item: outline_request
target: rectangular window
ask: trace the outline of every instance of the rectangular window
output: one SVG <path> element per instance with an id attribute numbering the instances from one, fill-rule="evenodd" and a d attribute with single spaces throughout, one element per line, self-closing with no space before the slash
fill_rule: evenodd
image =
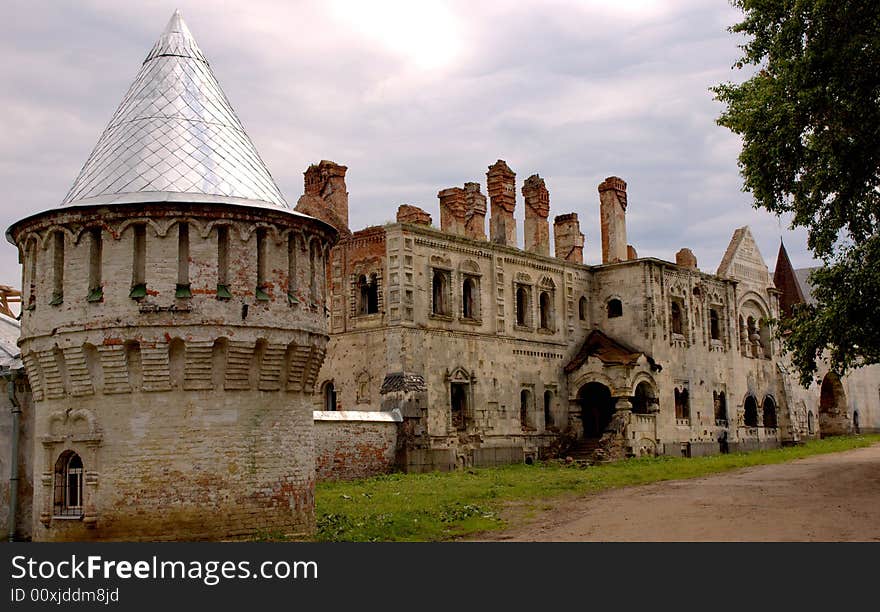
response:
<path id="1" fill-rule="evenodd" d="M 269 296 L 266 292 L 266 285 L 267 273 L 266 275 L 267 254 L 266 250 L 267 248 L 266 231 L 263 227 L 256 230 L 257 250 L 257 280 L 255 294 L 256 299 L 261 300 L 269 300 Z"/>
<path id="2" fill-rule="evenodd" d="M 288 299 L 291 304 L 298 303 L 296 296 L 297 282 L 297 247 L 295 234 L 292 231 L 288 236 Z"/>
<path id="3" fill-rule="evenodd" d="M 57 305 L 63 303 L 63 283 L 64 269 L 65 247 L 65 238 L 63 232 L 58 231 L 54 234 L 53 245 L 53 291 L 52 298 L 50 302 L 51 305 Z"/>
<path id="4" fill-rule="evenodd" d="M 90 231 L 89 275 L 89 291 L 87 300 L 91 302 L 98 302 L 103 300 L 102 273 L 102 230 L 99 228 L 95 228 Z"/>
<path id="5" fill-rule="evenodd" d="M 217 287 L 217 299 L 230 299 L 232 296 L 229 290 L 228 273 L 229 230 L 228 226 L 217 226 L 217 241 L 218 246 L 217 257 L 218 282 Z"/>
<path id="6" fill-rule="evenodd" d="M 146 296 L 145 270 L 146 268 L 146 226 L 142 224 L 133 225 L 133 245 L 132 268 L 132 284 L 130 295 L 131 299 L 140 299 Z"/>
<path id="7" fill-rule="evenodd" d="M 192 297 L 189 275 L 189 227 L 187 223 L 181 222 L 178 225 L 178 276 L 176 294 L 176 298 L 188 298 Z"/>

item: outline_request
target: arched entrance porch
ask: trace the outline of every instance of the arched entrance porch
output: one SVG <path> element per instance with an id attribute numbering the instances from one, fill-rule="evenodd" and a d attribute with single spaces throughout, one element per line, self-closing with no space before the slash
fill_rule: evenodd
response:
<path id="1" fill-rule="evenodd" d="M 611 395 L 611 390 L 603 384 L 598 382 L 589 382 L 580 387 L 577 397 L 580 406 L 583 425 L 584 439 L 600 438 L 610 423 L 614 409 L 614 402 Z"/>
<path id="2" fill-rule="evenodd" d="M 818 414 L 820 436 L 824 437 L 849 433 L 847 414 L 847 402 L 845 392 L 839 377 L 832 372 L 828 372 L 823 379 L 820 390 L 820 398 Z"/>

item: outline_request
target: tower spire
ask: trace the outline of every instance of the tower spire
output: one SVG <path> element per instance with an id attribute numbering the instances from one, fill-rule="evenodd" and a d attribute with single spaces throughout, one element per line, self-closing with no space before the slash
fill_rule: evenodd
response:
<path id="1" fill-rule="evenodd" d="M 144 61 L 135 79 L 64 200 L 61 206 L 166 201 L 213 202 L 286 209 L 290 209 L 270 173 L 244 129 L 179 11 L 175 11 Z"/>

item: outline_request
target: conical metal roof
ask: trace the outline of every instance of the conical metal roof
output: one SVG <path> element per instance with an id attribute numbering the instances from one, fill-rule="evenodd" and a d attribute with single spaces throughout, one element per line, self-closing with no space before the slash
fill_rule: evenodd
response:
<path id="1" fill-rule="evenodd" d="M 60 206 L 157 201 L 200 201 L 223 202 L 291 210 L 244 129 L 216 79 L 205 57 L 179 13 L 175 11 L 163 33 L 147 56 L 136 78 Z"/>

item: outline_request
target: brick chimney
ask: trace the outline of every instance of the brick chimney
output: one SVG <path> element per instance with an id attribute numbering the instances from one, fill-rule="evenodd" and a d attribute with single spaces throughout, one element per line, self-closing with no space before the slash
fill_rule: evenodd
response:
<path id="1" fill-rule="evenodd" d="M 427 212 L 415 206 L 403 204 L 399 206 L 397 212 L 396 219 L 398 223 L 404 223 L 430 226 L 432 223 L 431 215 Z"/>
<path id="2" fill-rule="evenodd" d="M 323 220 L 329 223 L 342 233 L 350 233 L 349 224 L 349 217 L 348 194 L 345 182 L 346 167 L 327 160 L 323 160 L 316 164 L 311 164 L 304 174 L 304 195 L 300 197 L 296 205 L 295 210 Z"/>
<path id="3" fill-rule="evenodd" d="M 622 179 L 613 176 L 605 179 L 599 186 L 602 250 L 602 263 L 612 263 L 627 260 L 627 250 L 625 216 L 627 204 L 626 183 Z"/>
<path id="4" fill-rule="evenodd" d="M 571 262 L 583 264 L 584 235 L 580 233 L 578 215 L 574 213 L 555 216 L 554 223 L 555 257 Z"/>
<path id="5" fill-rule="evenodd" d="M 516 247 L 516 227 L 514 217 L 515 201 L 516 197 L 515 188 L 515 174 L 508 166 L 505 161 L 499 159 L 496 163 L 489 167 L 487 174 L 487 191 L 490 198 L 491 213 L 490 222 L 490 241 L 500 244 Z"/>
<path id="6" fill-rule="evenodd" d="M 525 202 L 524 245 L 525 250 L 539 254 L 549 256 L 549 228 L 548 219 L 550 207 L 549 202 L 549 194 L 544 181 L 537 173 L 527 179 L 523 185 L 522 192 Z"/>
<path id="7" fill-rule="evenodd" d="M 465 233 L 467 237 L 479 240 L 486 240 L 485 224 L 485 220 L 487 209 L 486 200 L 486 196 L 481 193 L 480 188 L 480 184 L 475 182 L 466 182 L 464 187 L 466 206 Z"/>
<path id="8" fill-rule="evenodd" d="M 688 248 L 683 248 L 676 253 L 676 265 L 686 268 L 696 270 L 697 268 L 697 260 L 693 252 Z"/>
<path id="9" fill-rule="evenodd" d="M 465 235 L 465 221 L 467 210 L 465 191 L 459 187 L 453 187 L 442 190 L 437 194 L 440 201 L 440 219 L 442 231 L 461 235 Z"/>

